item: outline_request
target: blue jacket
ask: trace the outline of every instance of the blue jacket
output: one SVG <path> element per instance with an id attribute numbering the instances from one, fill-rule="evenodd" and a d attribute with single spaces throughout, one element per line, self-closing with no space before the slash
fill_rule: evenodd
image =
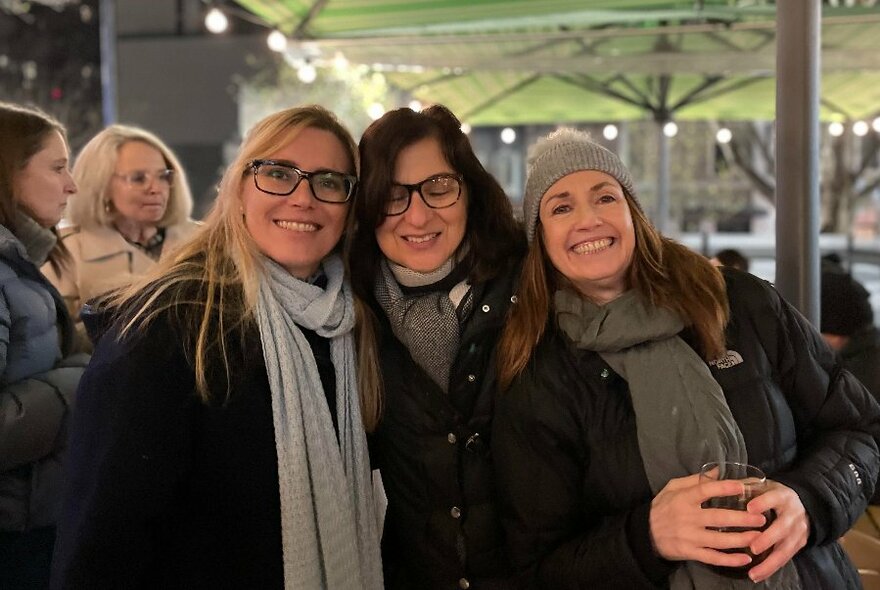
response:
<path id="1" fill-rule="evenodd" d="M 60 464 L 66 436 L 65 430 L 76 387 L 86 358 L 64 358 L 73 343 L 70 318 L 59 294 L 38 270 L 22 242 L 5 227 L 0 226 L 0 531 L 22 531 L 55 524 L 60 498 Z"/>

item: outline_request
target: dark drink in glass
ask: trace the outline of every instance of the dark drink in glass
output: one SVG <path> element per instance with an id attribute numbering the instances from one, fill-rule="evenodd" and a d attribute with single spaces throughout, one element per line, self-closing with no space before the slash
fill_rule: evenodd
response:
<path id="1" fill-rule="evenodd" d="M 742 481 L 744 488 L 743 494 L 734 496 L 714 497 L 703 503 L 702 508 L 717 508 L 742 511 L 746 511 L 747 503 L 767 490 L 766 477 L 760 469 L 747 464 L 726 462 L 727 463 L 707 463 L 701 470 L 700 478 L 709 480 L 734 479 Z M 711 566 L 714 571 L 722 576 L 738 579 L 748 579 L 748 571 L 762 562 L 771 553 L 772 547 L 757 555 L 752 553 L 749 547 L 720 549 L 723 553 L 744 553 L 750 556 L 752 560 L 749 564 L 739 567 L 729 567 Z M 766 520 L 765 525 L 758 527 L 718 527 L 712 529 L 724 532 L 742 532 L 754 530 L 765 531 L 776 517 L 772 510 L 764 513 Z"/>

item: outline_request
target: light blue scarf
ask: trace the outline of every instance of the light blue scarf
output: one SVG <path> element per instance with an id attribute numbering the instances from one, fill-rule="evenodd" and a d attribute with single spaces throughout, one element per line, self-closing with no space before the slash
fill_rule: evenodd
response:
<path id="1" fill-rule="evenodd" d="M 334 254 L 321 264 L 329 282 L 325 289 L 296 279 L 275 262 L 265 259 L 266 274 L 261 279 L 256 313 L 271 392 L 279 474 L 285 589 L 379 590 L 383 587 L 379 531 L 365 433 L 361 420 L 353 339 L 354 311 L 350 286 L 344 279 L 342 261 Z M 331 340 L 331 358 L 335 369 L 338 443 L 314 356 L 300 326 Z"/>

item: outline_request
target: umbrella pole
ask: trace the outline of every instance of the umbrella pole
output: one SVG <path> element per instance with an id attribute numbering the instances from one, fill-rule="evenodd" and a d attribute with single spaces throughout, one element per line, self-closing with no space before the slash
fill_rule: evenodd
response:
<path id="1" fill-rule="evenodd" d="M 664 126 L 666 121 L 658 119 L 656 122 L 657 126 L 658 150 L 657 191 L 657 200 L 655 221 L 655 225 L 658 230 L 665 235 L 668 230 L 669 214 L 669 139 L 664 132 Z"/>
<path id="2" fill-rule="evenodd" d="M 821 0 L 777 0 L 777 19 L 776 180 L 776 284 L 782 296 L 798 309 L 814 325 L 819 326 L 819 172 L 818 163 L 820 48 Z"/>

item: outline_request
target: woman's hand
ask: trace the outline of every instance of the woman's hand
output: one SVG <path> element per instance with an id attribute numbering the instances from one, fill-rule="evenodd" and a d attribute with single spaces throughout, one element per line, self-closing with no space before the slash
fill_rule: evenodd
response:
<path id="1" fill-rule="evenodd" d="M 767 480 L 768 490 L 748 503 L 747 512 L 758 515 L 773 509 L 776 515 L 775 521 L 750 544 L 751 551 L 757 555 L 772 547 L 772 551 L 762 563 L 749 571 L 749 577 L 757 583 L 769 577 L 784 565 L 801 549 L 806 545 L 809 536 L 810 524 L 802 502 L 795 491 L 779 482 Z"/>
<path id="2" fill-rule="evenodd" d="M 736 480 L 700 481 L 698 473 L 687 477 L 673 479 L 659 492 L 652 502 L 649 518 L 649 527 L 653 545 L 660 556 L 668 560 L 693 560 L 713 565 L 729 567 L 741 567 L 750 564 L 750 557 L 744 553 L 725 553 L 719 550 L 751 546 L 760 536 L 760 531 L 724 532 L 715 529 L 726 527 L 758 528 L 765 524 L 764 510 L 743 511 L 709 508 L 703 509 L 701 504 L 714 497 L 741 495 L 744 486 Z"/>

